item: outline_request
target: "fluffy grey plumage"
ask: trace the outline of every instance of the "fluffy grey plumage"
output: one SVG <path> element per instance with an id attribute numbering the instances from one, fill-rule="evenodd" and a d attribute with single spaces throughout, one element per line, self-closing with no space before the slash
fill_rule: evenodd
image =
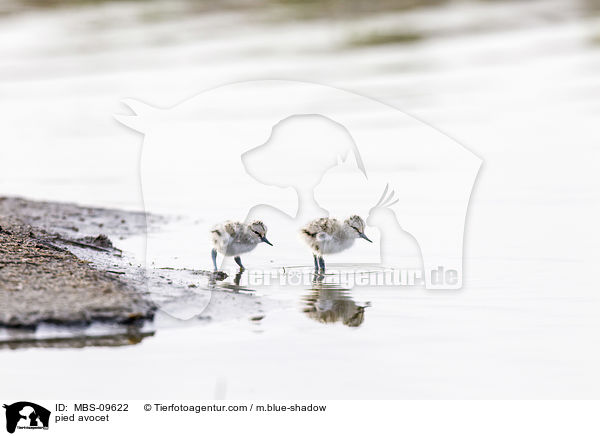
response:
<path id="1" fill-rule="evenodd" d="M 255 221 L 249 225 L 239 222 L 227 221 L 214 227 L 211 231 L 211 240 L 214 247 L 212 253 L 214 266 L 216 271 L 216 254 L 217 252 L 225 256 L 235 256 L 235 259 L 239 266 L 243 268 L 239 255 L 253 250 L 259 243 L 263 242 L 272 245 L 266 238 L 267 228 L 265 224 L 261 221 Z"/>
<path id="2" fill-rule="evenodd" d="M 311 249 L 315 257 L 315 269 L 324 269 L 323 255 L 341 252 L 351 247 L 357 238 L 362 238 L 371 242 L 364 233 L 365 223 L 359 216 L 354 215 L 342 222 L 334 218 L 322 218 L 311 221 L 304 227 L 300 230 L 300 234 L 303 239 Z M 317 257 L 319 261 L 317 264 Z"/>

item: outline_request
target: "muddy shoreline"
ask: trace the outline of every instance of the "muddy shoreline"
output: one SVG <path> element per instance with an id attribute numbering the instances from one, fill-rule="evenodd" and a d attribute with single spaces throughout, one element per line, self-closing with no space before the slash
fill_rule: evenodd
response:
<path id="1" fill-rule="evenodd" d="M 97 322 L 124 325 L 139 325 L 154 318 L 156 305 L 144 295 L 143 281 L 126 278 L 124 268 L 114 268 L 122 262 L 122 252 L 116 247 L 119 239 L 145 232 L 148 226 L 160 225 L 161 219 L 157 217 L 149 217 L 143 213 L 84 207 L 68 204 L 29 201 L 24 199 L 0 197 L 0 328 L 34 329 L 42 324 L 62 326 L 84 326 Z"/>
<path id="2" fill-rule="evenodd" d="M 95 208 L 63 203 L 33 201 L 20 198 L 0 197 L 0 349 L 43 348 L 75 348 L 93 346 L 123 346 L 134 345 L 153 335 L 157 328 L 187 327 L 244 318 L 253 324 L 263 319 L 266 312 L 287 307 L 288 303 L 258 296 L 245 283 L 240 284 L 241 273 L 233 274 L 188 268 L 154 267 L 128 250 L 131 240 L 151 234 L 163 234 L 172 225 L 186 224 L 186 217 L 169 217 L 111 209 Z"/>

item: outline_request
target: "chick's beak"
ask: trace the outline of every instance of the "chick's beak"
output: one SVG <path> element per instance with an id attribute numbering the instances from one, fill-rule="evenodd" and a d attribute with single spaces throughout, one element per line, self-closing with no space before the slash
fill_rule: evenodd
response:
<path id="1" fill-rule="evenodd" d="M 273 246 L 273 244 L 269 242 L 267 238 L 264 235 L 262 238 L 261 236 L 261 241 L 266 243 L 271 246 Z"/>
<path id="2" fill-rule="evenodd" d="M 363 233 L 359 233 L 359 236 L 364 239 L 367 240 L 367 241 L 372 243 L 372 241 Z"/>

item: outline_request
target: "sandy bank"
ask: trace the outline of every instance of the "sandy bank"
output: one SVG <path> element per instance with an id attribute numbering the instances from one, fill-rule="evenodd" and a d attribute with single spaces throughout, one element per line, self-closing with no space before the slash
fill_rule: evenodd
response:
<path id="1" fill-rule="evenodd" d="M 124 324 L 136 323 L 154 318 L 155 305 L 121 277 L 119 272 L 92 266 L 84 256 L 75 256 L 69 248 L 78 248 L 78 253 L 89 252 L 90 257 L 100 254 L 117 258 L 121 255 L 108 238 L 100 237 L 102 230 L 109 230 L 111 234 L 125 235 L 145 231 L 146 223 L 144 214 L 81 207 L 73 205 L 30 201 L 11 198 L 0 198 L 0 326 L 33 328 L 42 323 L 65 325 L 85 325 L 97 321 Z"/>

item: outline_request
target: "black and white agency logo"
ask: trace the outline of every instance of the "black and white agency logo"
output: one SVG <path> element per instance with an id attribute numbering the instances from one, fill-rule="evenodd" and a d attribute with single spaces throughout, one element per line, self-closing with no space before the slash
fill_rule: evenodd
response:
<path id="1" fill-rule="evenodd" d="M 11 405 L 4 405 L 6 416 L 6 428 L 9 433 L 14 433 L 16 429 L 48 429 L 51 412 L 45 408 L 34 403 L 22 401 L 23 402 L 17 402 Z"/>

